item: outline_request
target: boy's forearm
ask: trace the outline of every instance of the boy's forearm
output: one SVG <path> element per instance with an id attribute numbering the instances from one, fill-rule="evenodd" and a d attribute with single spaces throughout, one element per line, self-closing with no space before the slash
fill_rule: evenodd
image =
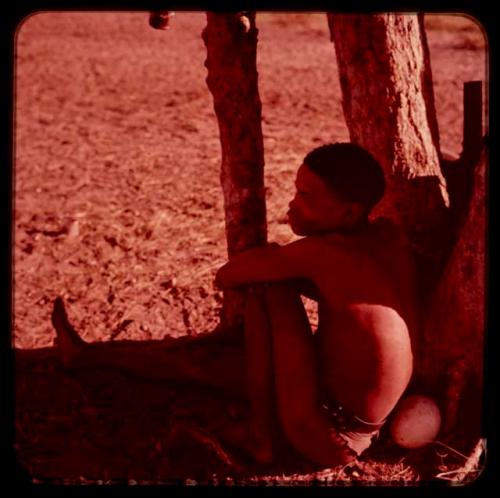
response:
<path id="1" fill-rule="evenodd" d="M 228 288 L 233 288 L 277 280 L 285 274 L 279 267 L 279 257 L 276 251 L 280 247 L 276 244 L 271 244 L 264 246 L 252 249 L 236 255 L 217 272 L 215 279 L 216 286 L 223 289 Z"/>

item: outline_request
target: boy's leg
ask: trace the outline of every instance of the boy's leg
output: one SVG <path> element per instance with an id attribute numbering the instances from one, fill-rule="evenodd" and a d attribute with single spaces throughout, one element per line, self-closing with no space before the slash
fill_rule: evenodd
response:
<path id="1" fill-rule="evenodd" d="M 138 341 L 101 342 L 87 343 L 81 339 L 69 322 L 62 300 L 59 298 L 55 300 L 52 316 L 52 322 L 57 334 L 59 352 L 63 365 L 68 368 L 102 368 L 117 369 L 136 376 L 153 380 L 180 382 L 192 382 L 221 389 L 229 394 L 244 397 L 245 391 L 244 342 L 233 339 L 226 342 L 191 344 L 187 343 L 184 347 L 174 348 L 165 345 L 160 341 L 152 341 L 138 348 Z"/>
<path id="2" fill-rule="evenodd" d="M 265 300 L 265 292 L 263 288 L 253 287 L 247 290 L 245 308 L 245 343 L 247 394 L 250 402 L 250 417 L 249 424 L 251 441 L 255 458 L 261 463 L 271 462 L 273 457 L 272 446 L 276 423 L 274 398 L 274 379 L 272 361 L 272 341 L 269 317 Z"/>
<path id="3" fill-rule="evenodd" d="M 266 289 L 266 301 L 271 323 L 276 397 L 277 409 L 281 425 L 290 443 L 305 456 L 318 463 L 330 466 L 346 463 L 354 458 L 354 453 L 348 450 L 346 442 L 333 430 L 321 409 L 320 396 L 320 382 L 313 338 L 308 318 L 299 294 L 292 284 L 273 284 Z"/>
<path id="4" fill-rule="evenodd" d="M 266 289 L 266 304 L 272 329 L 272 341 L 274 370 L 278 408 L 282 411 L 286 409 L 286 413 L 280 413 L 280 419 L 287 415 L 293 416 L 295 412 L 300 413 L 303 407 L 299 405 L 306 399 L 311 403 L 316 400 L 318 379 L 316 372 L 316 362 L 312 332 L 308 318 L 299 293 L 294 287 L 293 283 L 269 285 Z M 302 394 L 302 400 L 296 395 Z"/>

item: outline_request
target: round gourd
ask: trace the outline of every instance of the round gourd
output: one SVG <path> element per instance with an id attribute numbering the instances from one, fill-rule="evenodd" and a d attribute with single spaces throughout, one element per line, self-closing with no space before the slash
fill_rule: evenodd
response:
<path id="1" fill-rule="evenodd" d="M 413 449 L 422 447 L 433 441 L 439 432 L 441 425 L 441 416 L 440 411 L 437 405 L 431 398 L 421 395 L 410 395 L 402 400 L 395 409 L 395 413 L 392 419 L 390 427 L 390 431 L 393 441 L 400 447 Z"/>

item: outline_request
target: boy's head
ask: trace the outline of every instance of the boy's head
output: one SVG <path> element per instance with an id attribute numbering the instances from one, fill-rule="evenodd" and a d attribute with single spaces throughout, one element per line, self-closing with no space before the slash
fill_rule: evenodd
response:
<path id="1" fill-rule="evenodd" d="M 351 230 L 366 223 L 369 213 L 373 207 L 383 196 L 385 185 L 383 170 L 375 158 L 362 147 L 350 143 L 336 143 L 319 147 L 307 154 L 297 174 L 295 198 L 290 202 L 289 219 L 293 231 L 299 235 L 309 235 L 322 232 Z"/>

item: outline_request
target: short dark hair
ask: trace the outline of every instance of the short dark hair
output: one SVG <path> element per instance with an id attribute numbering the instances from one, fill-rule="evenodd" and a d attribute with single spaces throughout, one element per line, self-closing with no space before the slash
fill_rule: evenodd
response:
<path id="1" fill-rule="evenodd" d="M 385 179 L 381 165 L 367 150 L 353 143 L 335 143 L 321 146 L 308 153 L 303 162 L 315 173 L 322 178 L 331 189 L 342 199 L 349 202 L 356 202 L 366 206 L 368 213 L 382 197 L 385 190 Z"/>

